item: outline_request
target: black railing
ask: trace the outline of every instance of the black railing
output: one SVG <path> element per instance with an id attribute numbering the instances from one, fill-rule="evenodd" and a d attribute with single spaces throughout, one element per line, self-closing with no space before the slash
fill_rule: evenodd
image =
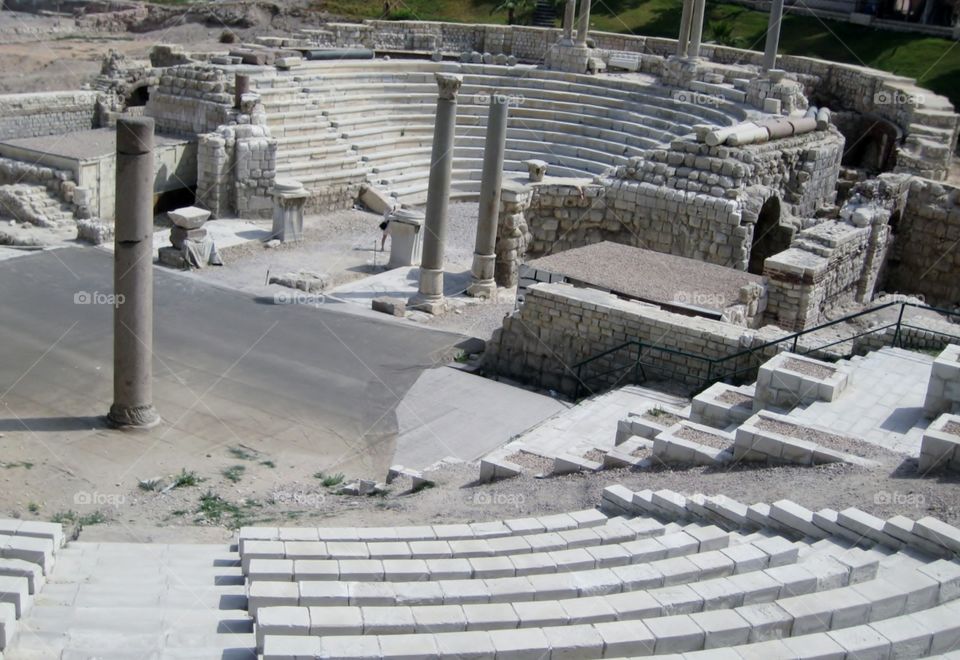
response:
<path id="1" fill-rule="evenodd" d="M 853 341 L 861 337 L 894 329 L 890 346 L 903 347 L 904 330 L 928 331 L 949 339 L 946 343 L 960 343 L 960 336 L 911 324 L 903 318 L 908 307 L 960 318 L 959 312 L 908 302 L 891 302 L 853 314 L 721 357 L 712 357 L 658 345 L 638 339 L 625 342 L 575 364 L 572 369 L 577 380 L 575 398 L 596 394 L 616 386 L 643 383 L 649 379 L 648 373 L 660 373 L 666 375 L 666 379 L 687 382 L 696 392 L 720 381 L 734 382 L 753 376 L 761 364 L 788 345 L 791 352 L 806 355 L 818 353 L 823 357 L 841 359 L 853 355 Z M 813 333 L 874 314 L 897 305 L 900 309 L 896 322 L 881 325 L 812 347 L 800 345 L 800 339 Z M 825 350 L 851 342 L 851 350 L 843 354 L 824 355 Z M 677 360 L 665 359 L 656 360 L 655 355 L 681 357 L 686 364 L 680 365 Z M 603 365 L 601 371 L 591 371 L 590 367 L 596 364 Z M 601 384 L 595 388 L 588 384 L 599 380 Z M 690 363 L 699 363 L 701 368 L 693 368 Z"/>

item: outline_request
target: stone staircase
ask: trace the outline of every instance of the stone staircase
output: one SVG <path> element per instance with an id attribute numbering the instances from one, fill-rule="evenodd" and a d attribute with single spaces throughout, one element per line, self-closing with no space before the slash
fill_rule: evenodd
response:
<path id="1" fill-rule="evenodd" d="M 720 466 L 739 461 L 805 465 L 839 462 L 874 467 L 880 449 L 916 457 L 931 421 L 922 414 L 933 358 L 927 354 L 887 347 L 865 355 L 830 363 L 783 352 L 760 367 L 759 377 L 768 384 L 736 385 L 718 382 L 688 400 L 646 388 L 627 386 L 586 400 L 540 424 L 480 459 L 479 482 L 485 482 L 527 474 L 543 476 L 629 467 L 640 470 L 665 466 Z M 823 379 L 785 369 L 797 361 L 813 374 L 822 369 Z M 789 386 L 784 391 L 770 388 L 771 378 L 776 386 Z M 762 387 L 764 397 L 756 397 Z"/>
<path id="2" fill-rule="evenodd" d="M 42 522 L 0 519 L 0 658 L 10 651 L 17 639 L 25 634 L 21 629 L 32 630 L 25 622 L 43 600 L 43 593 L 57 562 L 62 558 L 65 539 L 62 525 Z"/>
<path id="3" fill-rule="evenodd" d="M 0 185 L 0 220 L 14 220 L 21 223 L 27 223 L 40 227 L 53 228 L 71 226 L 74 222 L 74 214 L 71 206 L 65 203 L 45 186 L 32 184 L 17 183 L 15 184 Z"/>
<path id="4" fill-rule="evenodd" d="M 853 508 L 828 516 L 787 501 L 747 506 L 723 497 L 683 496 L 671 491 L 637 492 L 613 485 L 605 490 L 600 510 L 471 524 L 384 528 L 247 528 L 240 530 L 239 543 L 259 652 L 265 660 L 304 658 L 616 658 L 683 653 L 685 658 L 752 657 L 925 657 L 949 652 L 960 639 L 960 564 L 954 559 L 960 547 L 960 531 L 933 518 L 880 520 Z"/>
<path id="5" fill-rule="evenodd" d="M 221 658 L 229 660 L 255 660 L 252 623 L 246 614 L 247 600 L 238 554 L 225 545 L 172 545 L 137 543 L 90 543 L 73 541 L 58 554 L 56 567 L 48 574 L 46 588 L 34 599 L 34 605 L 22 622 L 20 633 L 4 652 L 6 660 L 39 660 L 87 658 L 102 660 L 127 660 L 145 658 Z"/>
<path id="6" fill-rule="evenodd" d="M 691 132 L 693 124 L 729 125 L 741 117 L 744 111 L 734 102 L 711 107 L 675 99 L 664 87 L 618 78 L 600 78 L 537 70 L 530 67 L 376 60 L 329 63 L 308 62 L 290 71 L 265 74 L 252 82 L 264 105 L 272 135 L 279 140 L 278 175 L 298 178 L 311 189 L 359 185 L 366 180 L 388 191 L 402 202 L 414 204 L 424 201 L 429 173 L 437 89 L 433 73 L 441 71 L 463 74 L 464 80 L 459 97 L 453 181 L 454 197 L 474 198 L 479 192 L 488 98 L 492 88 L 516 99 L 507 135 L 506 171 L 521 176 L 526 175 L 525 160 L 540 159 L 550 163 L 549 176 L 590 177 L 626 163 L 630 157 Z"/>
<path id="7" fill-rule="evenodd" d="M 555 23 L 556 19 L 555 3 L 550 0 L 538 0 L 535 7 L 531 24 L 535 27 L 551 28 L 556 27 Z"/>

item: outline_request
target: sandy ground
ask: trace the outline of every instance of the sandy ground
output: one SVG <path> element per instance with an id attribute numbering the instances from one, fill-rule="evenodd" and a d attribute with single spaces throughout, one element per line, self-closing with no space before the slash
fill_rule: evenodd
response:
<path id="1" fill-rule="evenodd" d="M 872 458 L 882 461 L 877 468 L 865 468 L 843 465 L 811 467 L 769 467 L 742 465 L 729 469 L 699 468 L 674 470 L 666 468 L 642 472 L 626 469 L 539 479 L 527 476 L 484 485 L 476 485 L 477 466 L 456 464 L 430 474 L 438 486 L 412 494 L 406 482 L 395 482 L 385 496 L 357 497 L 336 495 L 317 480 L 309 482 L 279 483 L 274 487 L 281 504 L 264 501 L 243 508 L 243 515 L 235 520 L 244 523 L 294 525 L 392 525 L 491 520 L 591 508 L 599 503 L 604 486 L 619 483 L 635 490 L 668 488 L 683 493 L 724 494 L 747 504 L 791 499 L 813 510 L 827 507 L 839 510 L 853 506 L 885 518 L 899 513 L 916 519 L 930 514 L 955 525 L 960 523 L 960 477 L 918 479 L 915 463 L 879 450 Z M 146 520 L 178 529 L 177 539 L 200 541 L 224 537 L 226 532 L 193 525 L 196 515 L 175 512 L 196 507 L 203 490 L 215 484 L 203 484 L 198 487 L 179 489 L 168 495 L 130 493 L 131 499 L 116 510 L 112 522 L 85 528 L 82 537 L 89 540 L 163 538 L 171 532 L 144 526 Z M 250 486 L 242 480 L 237 484 L 218 483 L 222 495 L 237 502 Z"/>

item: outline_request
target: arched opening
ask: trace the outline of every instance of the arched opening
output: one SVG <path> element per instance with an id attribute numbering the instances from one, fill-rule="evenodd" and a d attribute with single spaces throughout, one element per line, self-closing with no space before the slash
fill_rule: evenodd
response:
<path id="1" fill-rule="evenodd" d="M 857 116 L 855 120 L 843 126 L 842 131 L 846 140 L 845 150 L 842 161 L 843 166 L 863 169 L 870 173 L 878 173 L 892 170 L 895 159 L 895 148 L 900 136 L 897 126 L 886 120 L 870 116 Z"/>
<path id="2" fill-rule="evenodd" d="M 196 186 L 191 186 L 162 192 L 155 195 L 154 214 L 157 215 L 172 210 L 194 205 L 196 202 Z"/>
<path id="3" fill-rule="evenodd" d="M 766 200 L 760 210 L 754 230 L 748 268 L 749 273 L 758 275 L 762 274 L 765 259 L 789 248 L 793 233 L 792 228 L 780 225 L 781 209 L 779 197 L 773 196 Z"/>
<path id="4" fill-rule="evenodd" d="M 140 107 L 145 106 L 149 98 L 149 91 L 147 85 L 142 85 L 132 90 L 128 95 L 126 101 L 126 107 Z"/>

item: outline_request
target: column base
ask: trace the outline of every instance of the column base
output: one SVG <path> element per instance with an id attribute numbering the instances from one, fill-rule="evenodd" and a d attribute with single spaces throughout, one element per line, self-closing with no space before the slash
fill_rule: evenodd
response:
<path id="1" fill-rule="evenodd" d="M 492 299 L 496 296 L 497 288 L 496 282 L 492 279 L 484 280 L 479 280 L 475 279 L 468 287 L 466 290 L 466 294 L 472 297 Z"/>
<path id="2" fill-rule="evenodd" d="M 161 418 L 153 405 L 128 407 L 113 403 L 107 416 L 107 421 L 110 426 L 114 428 L 148 429 L 156 426 L 161 422 Z"/>
<path id="3" fill-rule="evenodd" d="M 426 295 L 419 293 L 409 299 L 406 309 L 425 312 L 434 315 L 440 315 L 447 311 L 449 305 L 444 296 Z"/>

